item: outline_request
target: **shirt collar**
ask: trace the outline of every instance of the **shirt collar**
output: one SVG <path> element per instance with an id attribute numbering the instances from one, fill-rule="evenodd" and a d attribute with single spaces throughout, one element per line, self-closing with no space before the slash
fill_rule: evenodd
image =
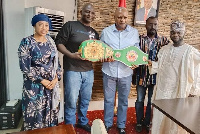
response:
<path id="1" fill-rule="evenodd" d="M 145 8 L 145 13 L 146 11 L 147 10 L 149 12 L 152 8 L 152 7 L 148 9 L 146 9 Z"/>
<path id="2" fill-rule="evenodd" d="M 111 27 L 113 32 L 118 31 L 120 30 L 117 30 L 115 25 L 114 23 Z M 125 29 L 126 30 L 122 30 L 125 31 L 129 32 L 130 30 L 130 26 L 128 24 Z"/>
<path id="3" fill-rule="evenodd" d="M 144 34 L 141 36 L 148 38 L 146 39 L 151 39 L 146 35 L 148 34 Z M 159 37 L 158 33 L 156 33 L 155 38 L 152 39 L 155 39 Z"/>

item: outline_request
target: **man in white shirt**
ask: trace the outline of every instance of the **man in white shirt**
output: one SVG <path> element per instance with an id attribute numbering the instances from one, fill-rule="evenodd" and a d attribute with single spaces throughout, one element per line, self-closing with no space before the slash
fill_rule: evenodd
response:
<path id="1" fill-rule="evenodd" d="M 171 28 L 170 33 L 170 37 L 174 44 L 167 45 L 162 47 L 158 54 L 158 62 L 152 62 L 152 66 L 151 73 L 157 73 L 157 77 L 156 86 L 153 93 L 152 100 L 167 99 L 181 98 L 185 98 L 189 96 L 200 95 L 200 52 L 196 49 L 190 45 L 186 44 L 183 39 L 185 32 L 185 27 L 184 23 L 177 21 L 173 21 L 170 27 Z M 167 117 L 156 109 L 154 108 L 153 112 L 152 129 L 151 133 L 154 134 L 179 134 L 177 133 L 183 134 L 187 132 L 184 130 L 174 122 Z"/>
<path id="2" fill-rule="evenodd" d="M 117 125 L 120 134 L 125 134 L 125 129 L 127 112 L 128 104 L 128 96 L 130 91 L 133 71 L 132 69 L 136 68 L 136 66 L 131 67 L 131 68 L 122 63 L 118 61 L 115 61 L 111 62 L 104 62 L 102 67 L 103 77 L 104 99 L 104 118 L 105 124 L 107 131 L 111 128 L 113 124 L 114 108 L 114 101 L 116 89 L 117 86 L 118 94 L 118 100 L 117 121 Z M 103 29 L 101 36 L 101 41 L 109 45 L 112 49 L 116 50 L 117 49 L 123 49 L 129 46 L 134 46 L 139 47 L 139 37 L 138 30 L 134 28 L 129 25 L 127 25 L 128 13 L 127 9 L 123 7 L 120 7 L 116 9 L 114 19 L 115 17 L 115 24 L 112 25 Z"/>

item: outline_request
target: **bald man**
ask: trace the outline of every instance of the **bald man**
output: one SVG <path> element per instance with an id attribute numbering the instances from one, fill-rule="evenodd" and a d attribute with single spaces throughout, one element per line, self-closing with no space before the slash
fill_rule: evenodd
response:
<path id="1" fill-rule="evenodd" d="M 131 68 L 120 62 L 109 59 L 110 62 L 104 62 L 102 67 L 103 77 L 104 100 L 104 118 L 105 124 L 107 131 L 111 128 L 113 124 L 114 108 L 114 103 L 116 88 L 118 91 L 118 100 L 117 125 L 120 134 L 125 134 L 125 129 L 126 119 L 128 104 L 128 96 L 130 91 L 132 78 L 133 70 L 136 66 L 131 67 Z M 114 15 L 115 22 L 116 23 L 104 29 L 103 30 L 101 36 L 101 40 L 115 50 L 118 49 L 123 49 L 129 46 L 135 46 L 139 47 L 139 37 L 138 30 L 137 30 L 129 25 L 127 25 L 128 16 L 128 12 L 126 8 L 120 7 L 118 8 L 117 8 Z"/>
<path id="2" fill-rule="evenodd" d="M 78 120 L 77 127 L 81 128 L 89 132 L 91 131 L 91 127 L 88 123 L 87 112 L 89 104 L 91 97 L 94 78 L 92 63 L 86 60 L 82 60 L 81 55 L 78 51 L 80 44 L 84 41 L 90 39 L 99 39 L 99 35 L 90 25 L 95 18 L 95 14 L 93 5 L 89 4 L 85 4 L 81 11 L 81 19 L 78 21 L 72 21 L 66 22 L 58 34 L 55 41 L 59 51 L 64 54 L 63 65 L 64 63 L 64 78 L 65 96 L 64 94 L 65 100 L 65 124 L 71 124 L 75 125 L 76 121 L 76 110 L 77 98 L 78 100 Z"/>

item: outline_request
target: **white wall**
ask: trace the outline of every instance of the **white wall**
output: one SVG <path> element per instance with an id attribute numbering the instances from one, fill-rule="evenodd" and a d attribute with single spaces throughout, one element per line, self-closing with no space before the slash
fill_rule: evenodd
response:
<path id="1" fill-rule="evenodd" d="M 5 53 L 6 51 L 7 72 L 7 75 L 8 99 L 14 99 L 21 98 L 22 84 L 23 84 L 22 79 L 22 74 L 19 67 L 19 62 L 17 52 L 17 50 L 19 46 L 21 40 L 24 36 L 25 32 L 24 31 L 24 4 L 25 0 L 4 0 L 4 13 L 5 33 L 5 44 L 6 48 Z"/>
<path id="2" fill-rule="evenodd" d="M 29 7 L 38 6 L 49 9 L 52 9 L 65 12 L 65 22 L 73 19 L 73 16 L 75 16 L 75 20 L 77 16 L 77 13 L 74 14 L 74 9 L 78 9 L 75 6 L 75 0 L 25 0 L 25 8 Z"/>
<path id="3" fill-rule="evenodd" d="M 45 8 L 57 10 L 65 12 L 65 22 L 71 20 L 72 20 L 73 16 L 75 16 L 75 20 L 76 18 L 76 13 L 74 14 L 74 11 L 75 0 L 4 0 L 4 14 L 5 20 L 4 18 L 5 26 L 5 37 L 6 53 L 7 71 L 8 91 L 8 99 L 12 100 L 15 99 L 21 99 L 21 97 L 23 82 L 22 74 L 19 67 L 19 60 L 17 54 L 17 50 L 19 46 L 21 40 L 25 35 L 25 28 L 24 24 L 25 19 L 24 8 L 36 6 L 44 7 Z"/>

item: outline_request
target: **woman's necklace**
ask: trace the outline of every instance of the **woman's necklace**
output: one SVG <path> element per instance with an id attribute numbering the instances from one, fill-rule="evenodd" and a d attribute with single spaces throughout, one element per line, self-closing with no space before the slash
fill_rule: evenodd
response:
<path id="1" fill-rule="evenodd" d="M 34 33 L 34 37 L 37 42 L 39 42 L 43 43 L 47 42 L 47 40 L 45 36 L 38 36 L 35 34 Z"/>

